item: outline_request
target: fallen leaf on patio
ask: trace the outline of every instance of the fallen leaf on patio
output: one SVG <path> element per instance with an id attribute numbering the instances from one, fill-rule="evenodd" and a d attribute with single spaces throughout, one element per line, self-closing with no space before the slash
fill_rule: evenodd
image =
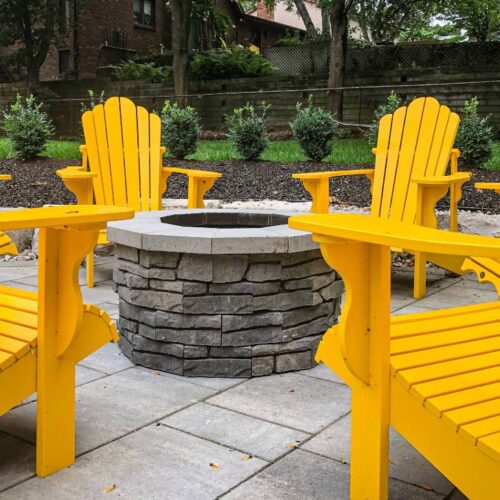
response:
<path id="1" fill-rule="evenodd" d="M 214 463 L 211 463 L 209 464 L 211 469 L 215 471 L 219 470 L 219 466 L 218 465 Z"/>
<path id="2" fill-rule="evenodd" d="M 287 448 L 292 449 L 297 448 L 297 445 L 293 444 L 289 444 L 288 443 Z"/>
<path id="3" fill-rule="evenodd" d="M 294 389 L 292 389 L 288 391 L 290 392 L 288 393 L 293 393 L 294 391 Z"/>
<path id="4" fill-rule="evenodd" d="M 241 461 L 247 461 L 253 458 L 251 455 L 247 454 L 243 456 L 242 455 Z"/>
<path id="5" fill-rule="evenodd" d="M 426 490 L 431 491 L 434 489 L 429 485 L 424 483 L 420 483 L 422 484 L 418 484 L 418 486 Z"/>
<path id="6" fill-rule="evenodd" d="M 160 374 L 160 372 L 156 371 L 155 371 L 151 373 L 153 374 L 151 375 L 159 376 Z"/>
<path id="7" fill-rule="evenodd" d="M 106 488 L 101 492 L 104 494 L 106 494 L 115 490 L 116 488 L 116 484 L 115 486 L 114 484 Z"/>

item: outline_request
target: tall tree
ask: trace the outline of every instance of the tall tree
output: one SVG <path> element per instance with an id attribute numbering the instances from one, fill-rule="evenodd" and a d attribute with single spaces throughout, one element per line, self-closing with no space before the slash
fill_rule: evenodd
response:
<path id="1" fill-rule="evenodd" d="M 304 23 L 308 36 L 313 37 L 317 36 L 317 31 L 315 26 L 312 20 L 306 5 L 305 4 L 304 0 L 292 0 L 295 6 L 299 15 Z"/>
<path id="2" fill-rule="evenodd" d="M 431 19 L 444 5 L 446 0 L 356 0 L 351 13 L 351 18 L 359 23 L 361 33 L 366 42 L 383 43 L 392 43 L 406 30 L 415 30 L 428 26 Z"/>
<path id="3" fill-rule="evenodd" d="M 187 106 L 187 96 L 189 92 L 189 43 L 191 28 L 192 0 L 170 0 L 171 13 L 172 17 L 172 41 L 173 63 L 173 70 L 174 88 L 177 101 L 180 106 Z"/>
<path id="4" fill-rule="evenodd" d="M 0 0 L 0 44 L 7 46 L 18 44 L 17 55 L 23 62 L 26 69 L 27 80 L 30 85 L 38 84 L 40 69 L 47 56 L 51 44 L 54 40 L 56 35 L 56 22 L 59 3 L 55 0 Z"/>
<path id="5" fill-rule="evenodd" d="M 473 41 L 482 42 L 500 40 L 500 4 L 499 0 L 450 0 L 446 13 L 456 26 L 465 30 L 469 39 Z"/>

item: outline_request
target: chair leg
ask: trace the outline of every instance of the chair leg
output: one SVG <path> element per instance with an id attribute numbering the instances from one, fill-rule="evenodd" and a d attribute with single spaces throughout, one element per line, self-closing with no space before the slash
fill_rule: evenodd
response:
<path id="1" fill-rule="evenodd" d="M 93 288 L 94 286 L 94 253 L 93 251 L 87 255 L 86 262 L 86 275 L 87 287 L 89 288 Z"/>
<path id="2" fill-rule="evenodd" d="M 43 367 L 39 367 L 39 373 L 44 379 L 42 383 L 38 382 L 36 433 L 36 470 L 38 476 L 45 477 L 51 474 L 71 465 L 75 462 L 75 366 L 73 362 L 61 359 L 55 363 L 47 364 Z"/>
<path id="3" fill-rule="evenodd" d="M 414 291 L 413 295 L 415 299 L 420 299 L 425 297 L 426 293 L 426 265 L 427 261 L 425 257 L 422 253 L 415 253 L 414 276 Z"/>

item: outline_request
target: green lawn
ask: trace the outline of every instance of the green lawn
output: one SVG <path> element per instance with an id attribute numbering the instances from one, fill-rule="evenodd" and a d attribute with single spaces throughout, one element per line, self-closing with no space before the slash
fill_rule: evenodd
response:
<path id="1" fill-rule="evenodd" d="M 365 139 L 335 139 L 332 154 L 323 161 L 331 163 L 348 164 L 358 165 L 363 164 L 369 164 L 373 162 L 373 156 L 371 152 L 371 148 Z M 271 141 L 267 149 L 262 156 L 263 160 L 273 161 L 283 163 L 299 162 L 307 160 L 296 142 L 292 140 L 285 141 Z M 231 145 L 228 141 L 217 141 L 201 141 L 196 153 L 187 158 L 202 161 L 219 161 L 239 158 Z M 61 159 L 75 159 L 80 157 L 79 143 L 75 141 L 50 141 L 44 156 Z M 500 171 L 500 140 L 494 143 L 493 156 L 484 168 Z M 0 160 L 12 156 L 9 140 L 0 137 Z"/>

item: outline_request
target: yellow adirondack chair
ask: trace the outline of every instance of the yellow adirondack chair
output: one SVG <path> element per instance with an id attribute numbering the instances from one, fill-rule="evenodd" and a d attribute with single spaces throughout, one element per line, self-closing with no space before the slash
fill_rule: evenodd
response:
<path id="1" fill-rule="evenodd" d="M 38 292 L 34 293 L 5 286 L 0 286 L 0 416 L 37 391 L 36 469 L 38 476 L 46 476 L 75 462 L 75 366 L 79 361 L 110 341 L 118 341 L 118 336 L 114 323 L 104 311 L 92 305 L 83 304 L 78 281 L 79 266 L 86 254 L 95 246 L 99 231 L 111 220 L 131 218 L 134 211 L 125 208 L 96 206 L 62 206 L 0 213 L 0 230 L 40 227 Z"/>
<path id="2" fill-rule="evenodd" d="M 0 231 L 0 254 L 8 254 L 17 255 L 18 251 L 17 247 L 10 237 L 5 233 Z M 12 179 L 11 175 L 5 174 L 0 174 L 0 181 L 7 181 Z"/>
<path id="3" fill-rule="evenodd" d="M 461 185 L 470 179 L 470 173 L 457 173 L 457 163 L 459 151 L 453 147 L 460 119 L 458 115 L 432 97 L 416 98 L 407 106 L 401 107 L 392 114 L 386 115 L 380 120 L 377 147 L 373 149 L 375 156 L 375 169 L 367 169 L 293 174 L 293 177 L 302 181 L 306 190 L 311 194 L 313 201 L 311 213 L 327 213 L 329 208 L 329 178 L 357 175 L 365 175 L 371 180 L 372 202 L 372 213 L 380 217 L 395 221 L 401 221 L 433 227 L 437 226 L 435 211 L 436 204 L 450 189 L 450 230 L 457 231 L 457 206 L 461 196 Z M 419 298 L 425 295 L 426 285 L 426 258 L 418 252 L 415 256 L 415 273 L 414 296 Z M 452 271 L 460 272 L 460 266 L 453 261 Z M 449 162 L 451 166 L 451 175 L 445 175 Z"/>
<path id="4" fill-rule="evenodd" d="M 188 208 L 204 208 L 203 196 L 223 174 L 213 172 L 172 167 L 163 167 L 162 160 L 165 148 L 161 146 L 161 121 L 158 115 L 149 112 L 144 108 L 136 105 L 129 99 L 121 97 L 111 97 L 106 102 L 83 114 L 82 122 L 86 145 L 79 147 L 83 157 L 81 166 L 71 166 L 56 172 L 69 190 L 76 196 L 78 204 L 91 204 L 127 206 L 139 211 L 160 210 L 162 206 L 162 196 L 166 189 L 167 178 L 174 173 L 183 174 L 188 177 Z M 93 251 L 87 257 L 87 283 L 90 288 L 94 285 L 93 274 Z M 98 245 L 108 243 L 105 231 L 99 235 Z"/>
<path id="5" fill-rule="evenodd" d="M 469 255 L 500 259 L 500 242 L 495 239 L 443 231 L 371 216 L 343 214 L 297 216 L 289 219 L 290 228 L 312 232 L 328 264 L 340 273 L 346 285 L 346 299 L 339 323 L 326 332 L 317 350 L 316 361 L 325 363 L 352 388 L 350 498 L 354 500 L 383 499 L 388 497 L 388 458 L 389 424 L 394 428 L 468 497 L 477 500 L 492 500 L 500 497 L 500 301 L 403 316 L 390 316 L 391 247 L 407 248 L 415 252 L 452 255 L 463 258 Z"/>

